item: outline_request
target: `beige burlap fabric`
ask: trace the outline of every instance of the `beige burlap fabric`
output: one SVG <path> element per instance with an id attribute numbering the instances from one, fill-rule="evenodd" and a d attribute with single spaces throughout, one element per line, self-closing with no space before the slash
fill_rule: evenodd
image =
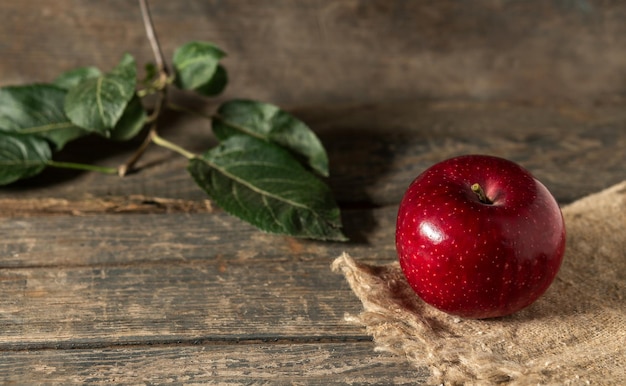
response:
<path id="1" fill-rule="evenodd" d="M 445 314 L 423 303 L 408 286 L 397 263 L 381 266 L 365 265 L 345 254 L 335 260 L 332 268 L 344 274 L 354 292 L 363 303 L 364 310 L 360 315 L 346 317 L 364 326 L 373 337 L 378 348 L 406 357 L 416 367 L 429 366 L 432 373 L 430 383 L 452 385 L 458 384 L 565 385 L 584 385 L 589 384 L 626 385 L 626 181 L 599 193 L 586 197 L 563 208 L 568 238 L 564 261 L 556 280 L 545 294 L 531 306 L 511 316 L 490 320 L 466 320 Z"/>

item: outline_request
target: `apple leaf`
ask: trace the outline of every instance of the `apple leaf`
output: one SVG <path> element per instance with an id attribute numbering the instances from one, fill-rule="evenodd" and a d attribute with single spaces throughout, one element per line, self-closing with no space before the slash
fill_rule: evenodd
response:
<path id="1" fill-rule="evenodd" d="M 60 150 L 67 142 L 87 134 L 87 132 L 73 124 L 66 116 L 63 109 L 66 91 L 54 85 L 36 84 L 23 86 L 12 86 L 0 88 L 0 132 L 34 136 L 44 138 L 52 143 L 56 150 Z"/>
<path id="2" fill-rule="evenodd" d="M 213 77 L 206 83 L 194 90 L 201 95 L 208 96 L 214 96 L 220 94 L 225 88 L 228 82 L 228 77 L 226 69 L 222 65 L 218 65 Z"/>
<path id="3" fill-rule="evenodd" d="M 201 156 L 190 160 L 188 170 L 199 186 L 223 209 L 233 215 L 267 232 L 284 234 L 299 237 L 327 240 L 345 241 L 346 237 L 341 232 L 340 212 L 328 186 L 308 171 L 285 150 L 271 143 L 251 137 L 241 136 L 232 136 Z"/>
<path id="4" fill-rule="evenodd" d="M 129 140 L 135 137 L 141 130 L 143 128 L 147 118 L 147 115 L 139 97 L 135 95 L 128 104 L 122 116 L 110 133 L 110 138 L 114 140 L 123 141 Z"/>
<path id="5" fill-rule="evenodd" d="M 134 58 L 126 53 L 119 64 L 109 73 L 94 77 L 83 79 L 80 83 L 69 90 L 65 100 L 65 112 L 73 123 L 87 130 L 96 132 L 108 136 L 110 131 L 117 123 L 123 114 L 128 103 L 135 93 L 137 71 Z"/>
<path id="6" fill-rule="evenodd" d="M 47 163 L 51 158 L 51 150 L 49 144 L 43 139 L 32 136 L 28 136 L 4 132 L 0 132 L 0 185 L 5 185 L 11 183 L 20 179 L 30 177 L 39 173 L 45 168 Z"/>
<path id="7" fill-rule="evenodd" d="M 218 139 L 224 140 L 233 136 L 242 134 L 258 138 L 275 143 L 289 150 L 302 160 L 316 172 L 323 176 L 328 176 L 328 157 L 322 144 L 313 131 L 304 123 L 288 113 L 271 104 L 247 100 L 233 100 L 221 105 L 213 121 L 213 130 Z"/>
<path id="8" fill-rule="evenodd" d="M 82 67 L 71 70 L 61 74 L 54 80 L 53 84 L 63 89 L 68 90 L 76 86 L 86 79 L 96 78 L 101 76 L 102 74 L 98 68 L 89 66 L 91 67 Z"/>
<path id="9" fill-rule="evenodd" d="M 178 48 L 175 52 L 173 58 L 173 63 L 176 74 L 175 83 L 180 89 L 194 90 L 199 93 L 208 96 L 218 95 L 225 87 L 227 82 L 227 77 L 225 68 L 220 65 L 219 61 L 225 56 L 224 52 L 214 45 L 206 42 L 194 41 L 186 44 Z"/>

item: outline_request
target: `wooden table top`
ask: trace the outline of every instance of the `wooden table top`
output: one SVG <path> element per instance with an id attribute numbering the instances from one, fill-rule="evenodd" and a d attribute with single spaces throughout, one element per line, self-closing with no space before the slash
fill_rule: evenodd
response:
<path id="1" fill-rule="evenodd" d="M 305 383 L 413 384 L 426 382 L 430 370 L 410 367 L 403 359 L 377 351 L 365 328 L 345 322 L 345 314 L 357 314 L 362 308 L 341 275 L 331 272 L 330 263 L 345 250 L 361 261 L 381 264 L 396 260 L 394 240 L 396 207 L 410 181 L 427 167 L 446 158 L 464 153 L 485 153 L 509 158 L 525 166 L 565 204 L 626 179 L 626 53 L 625 4 L 568 1 L 478 2 L 471 6 L 458 2 L 344 1 L 180 1 L 152 0 L 153 18 L 167 58 L 177 46 L 191 40 L 211 40 L 229 53 L 225 63 L 231 77 L 230 86 L 217 102 L 176 92 L 175 100 L 209 111 L 220 101 L 237 97 L 252 98 L 281 105 L 310 125 L 323 142 L 330 156 L 330 184 L 341 207 L 348 243 L 329 243 L 265 234 L 230 216 L 211 203 L 185 171 L 186 159 L 153 146 L 139 164 L 140 170 L 124 178 L 89 173 L 49 170 L 37 177 L 0 189 L 0 380 L 4 383 Z M 136 2 L 119 0 L 103 2 L 92 0 L 46 2 L 0 1 L 0 86 L 50 81 L 61 72 L 79 66 L 112 67 L 124 52 L 131 52 L 140 64 L 152 60 Z M 113 167 L 125 162 L 141 139 L 121 145 L 90 137 L 69 145 L 59 157 Z M 161 135 L 198 153 L 215 144 L 208 120 L 168 112 Z"/>

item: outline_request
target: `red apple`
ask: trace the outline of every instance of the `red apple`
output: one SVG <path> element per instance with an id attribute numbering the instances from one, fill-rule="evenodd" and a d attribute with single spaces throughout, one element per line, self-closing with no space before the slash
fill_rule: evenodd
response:
<path id="1" fill-rule="evenodd" d="M 513 162 L 497 157 L 481 155 L 467 155 L 446 160 L 427 169 L 412 182 L 400 203 L 396 231 L 396 246 L 402 270 L 412 288 L 427 303 L 445 312 L 467 318 L 487 318 L 508 315 L 530 305 L 547 290 L 558 272 L 565 249 L 565 225 L 559 206 L 548 190 L 525 169 Z"/>

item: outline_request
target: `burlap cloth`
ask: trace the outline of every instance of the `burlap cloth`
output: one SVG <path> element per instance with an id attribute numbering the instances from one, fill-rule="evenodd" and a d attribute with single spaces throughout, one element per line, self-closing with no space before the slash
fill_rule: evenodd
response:
<path id="1" fill-rule="evenodd" d="M 613 187 L 575 202 L 563 208 L 567 233 L 567 248 L 562 267 L 555 281 L 546 293 L 531 306 L 511 316 L 490 320 L 467 320 L 445 314 L 422 302 L 408 286 L 397 262 L 382 266 L 365 265 L 345 254 L 334 260 L 333 269 L 343 273 L 354 292 L 363 303 L 364 311 L 358 316 L 346 315 L 347 319 L 365 326 L 368 333 L 373 336 L 377 349 L 391 352 L 404 357 L 417 367 L 429 366 L 432 375 L 428 383 L 452 385 L 456 384 L 569 385 L 601 384 L 626 386 L 626 181 Z"/>

